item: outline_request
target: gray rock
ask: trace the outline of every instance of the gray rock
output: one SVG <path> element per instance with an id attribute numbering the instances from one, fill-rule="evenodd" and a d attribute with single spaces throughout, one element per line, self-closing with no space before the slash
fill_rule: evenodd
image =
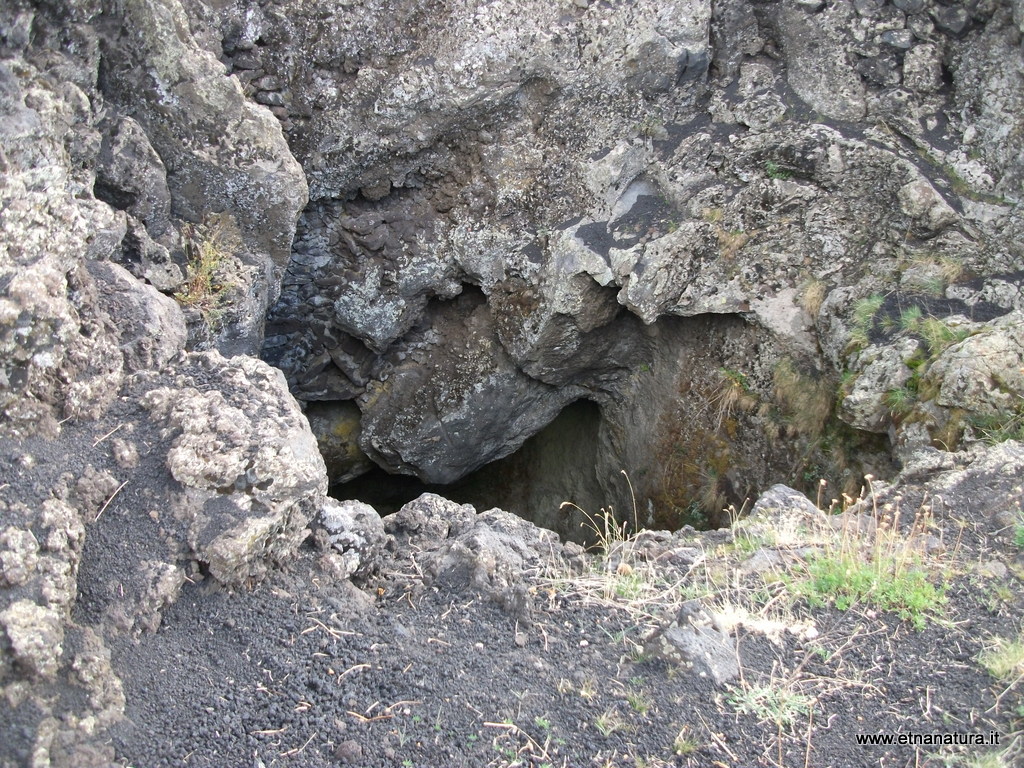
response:
<path id="1" fill-rule="evenodd" d="M 141 126 L 130 117 L 121 117 L 105 134 L 97 162 L 95 195 L 114 207 L 126 211 L 145 225 L 151 237 L 158 238 L 166 233 L 169 225 L 171 198 L 167 183 L 167 172 L 159 156 L 153 148 Z"/>
<path id="2" fill-rule="evenodd" d="M 963 34 L 970 23 L 970 16 L 966 9 L 958 6 L 944 6 L 940 5 L 931 9 L 931 15 L 939 29 L 948 34 L 956 36 Z"/>
<path id="3" fill-rule="evenodd" d="M 975 37 L 970 37 L 956 55 L 956 60 L 953 67 L 954 92 L 958 108 L 975 110 L 976 117 L 971 123 L 977 134 L 977 149 L 983 153 L 986 163 L 992 170 L 997 181 L 994 192 L 1017 200 L 1024 180 L 1024 167 L 1020 160 L 1024 151 L 1024 137 L 1013 131 L 1007 132 L 1005 126 L 1013 124 L 1014 117 L 1024 108 L 1024 95 L 1014 79 L 1019 52 L 1018 43 L 1003 30 L 990 29 Z"/>
<path id="4" fill-rule="evenodd" d="M 123 34 L 107 50 L 109 76 L 105 81 L 105 97 L 132 114 L 167 168 L 172 168 L 167 181 L 173 213 L 189 221 L 202 222 L 208 212 L 229 212 L 239 224 L 249 247 L 244 258 L 260 272 L 261 310 L 277 295 L 279 278 L 289 254 L 295 221 L 308 196 L 304 175 L 287 147 L 276 119 L 266 110 L 246 100 L 236 80 L 224 76 L 223 66 L 207 51 L 200 48 L 190 34 L 187 14 L 178 1 L 131 0 L 121 7 Z M 259 334 L 247 345 L 250 352 L 258 347 L 263 338 Z M 138 82 L 152 83 L 151 87 L 139 90 Z"/>
<path id="5" fill-rule="evenodd" d="M 83 258 L 108 259 L 124 226 L 124 216 L 97 201 L 79 197 L 88 178 L 78 178 L 63 145 L 71 122 L 88 119 L 81 106 L 89 100 L 73 84 L 58 85 L 43 77 L 26 62 L 15 75 L 7 64 L 0 65 L 0 81 L 3 85 L 4 108 L 0 118 L 0 151 L 5 159 L 5 183 L 0 191 L 0 206 L 3 236 L 0 248 L 0 432 L 10 436 L 38 433 L 56 435 L 61 417 L 94 417 L 110 403 L 123 380 L 122 357 L 97 305 L 97 286 L 83 265 Z"/>
<path id="6" fill-rule="evenodd" d="M 843 45 L 835 36 L 834 30 L 825 14 L 811 15 L 787 5 L 781 5 L 775 10 L 774 17 L 783 49 L 790 65 L 787 74 L 790 86 L 811 108 L 831 118 L 839 120 L 856 120 L 864 117 L 866 109 L 864 87 L 849 65 Z M 837 14 L 842 6 L 833 6 Z"/>
<path id="7" fill-rule="evenodd" d="M 8 526 L 6 530 L 0 535 L 0 569 L 7 586 L 18 586 L 24 584 L 34 574 L 39 558 L 39 545 L 31 531 Z"/>
<path id="8" fill-rule="evenodd" d="M 161 368 L 184 349 L 187 336 L 185 321 L 181 308 L 176 301 L 158 292 L 154 287 L 141 283 L 116 263 L 89 263 L 89 270 L 103 289 L 99 295 L 98 310 L 105 312 L 114 326 L 111 331 L 116 338 L 124 356 L 124 369 L 126 373 Z"/>
<path id="9" fill-rule="evenodd" d="M 1016 412 L 1024 398 L 1024 312 L 1014 311 L 988 324 L 982 331 L 947 349 L 929 369 L 928 376 L 939 385 L 938 404 L 948 408 L 958 408 L 974 414 L 998 418 L 1009 418 Z"/>
<path id="10" fill-rule="evenodd" d="M 746 525 L 766 525 L 770 528 L 774 524 L 783 519 L 801 519 L 811 521 L 821 521 L 825 515 L 816 505 L 800 492 L 781 484 L 776 484 L 759 496 L 752 509 L 746 521 Z"/>
<path id="11" fill-rule="evenodd" d="M 880 34 L 879 41 L 883 44 L 898 50 L 908 50 L 913 46 L 914 40 L 912 32 L 908 30 L 900 29 L 898 30 L 890 30 Z"/>
<path id="12" fill-rule="evenodd" d="M 161 623 L 164 609 L 176 602 L 186 579 L 186 574 L 182 569 L 170 563 L 146 560 L 140 563 L 137 568 L 140 582 L 145 586 L 136 604 L 128 609 L 134 628 L 151 632 L 156 632 Z"/>
<path id="13" fill-rule="evenodd" d="M 905 184 L 899 191 L 898 198 L 901 210 L 913 219 L 920 228 L 923 236 L 932 236 L 957 220 L 958 216 L 953 209 L 930 183 L 922 178 Z"/>
<path id="14" fill-rule="evenodd" d="M 214 351 L 189 356 L 177 370 L 180 377 L 175 386 L 143 384 L 138 395 L 170 444 L 166 464 L 173 478 L 182 485 L 178 514 L 188 523 L 187 543 L 197 559 L 208 564 L 212 576 L 226 585 L 239 585 L 264 576 L 273 563 L 287 558 L 309 533 L 305 526 L 327 490 L 324 464 L 304 416 L 289 395 L 281 372 L 259 361 L 242 357 L 226 360 Z"/>
<path id="15" fill-rule="evenodd" d="M 63 617 L 56 610 L 38 605 L 32 601 L 23 599 L 14 602 L 0 613 L 0 623 L 7 635 L 15 660 L 28 675 L 51 679 L 56 676 L 63 651 L 64 629 Z"/>
<path id="16" fill-rule="evenodd" d="M 1006 523 L 997 517 L 1020 503 L 1022 490 L 1020 477 L 1024 477 L 1024 443 L 1009 440 L 992 446 L 977 444 L 964 451 L 951 454 L 952 468 L 946 463 L 931 470 L 927 477 L 927 488 L 933 506 L 943 505 L 949 508 L 970 509 L 972 513 L 991 520 L 1001 529 Z M 899 476 L 894 484 L 899 492 L 900 482 Z"/>
<path id="17" fill-rule="evenodd" d="M 893 5 L 898 9 L 908 14 L 915 14 L 920 12 L 926 7 L 926 0 L 893 0 Z"/>
<path id="18" fill-rule="evenodd" d="M 268 106 L 275 107 L 285 106 L 286 102 L 282 94 L 275 91 L 261 91 L 256 94 L 255 99 L 258 103 Z"/>
<path id="19" fill-rule="evenodd" d="M 375 466 L 359 446 L 359 439 L 361 432 L 360 412 L 354 403 L 347 401 L 331 401 L 323 403 L 313 403 L 305 410 L 312 431 L 317 440 L 320 452 L 324 459 L 328 475 L 332 483 L 345 483 L 367 472 Z"/>
<path id="20" fill-rule="evenodd" d="M 915 46 L 907 52 L 904 59 L 903 74 L 903 82 L 905 87 L 920 93 L 935 93 L 941 90 L 943 86 L 942 75 L 942 63 L 940 50 L 935 44 L 925 43 Z"/>
<path id="21" fill-rule="evenodd" d="M 86 628 L 81 631 L 80 649 L 75 654 L 71 664 L 75 681 L 87 690 L 91 709 L 94 713 L 96 725 L 101 729 L 105 729 L 122 718 L 126 701 L 122 682 L 111 667 L 111 652 L 105 645 L 102 637 L 92 629 Z"/>
<path id="22" fill-rule="evenodd" d="M 906 363 L 920 346 L 916 339 L 904 338 L 897 345 L 880 347 L 869 347 L 861 352 L 857 357 L 852 370 L 857 372 L 857 376 L 849 393 L 841 401 L 839 415 L 843 420 L 859 429 L 884 434 L 892 423 L 892 417 L 887 399 L 888 392 L 904 386 L 913 373 Z"/>
<path id="23" fill-rule="evenodd" d="M 424 494 L 395 513 L 384 518 L 384 529 L 394 537 L 397 558 L 412 560 L 430 583 L 457 591 L 467 589 L 479 592 L 501 603 L 508 612 L 524 622 L 529 622 L 530 597 L 523 589 L 523 576 L 559 560 L 563 548 L 555 534 L 502 510 L 494 509 L 477 514 L 471 505 L 460 505 L 432 494 Z"/>
<path id="24" fill-rule="evenodd" d="M 326 499 L 320 513 L 320 521 L 329 534 L 329 542 L 341 555 L 347 575 L 357 579 L 365 579 L 374 574 L 380 567 L 387 538 L 380 516 L 371 506 L 357 501 L 338 502 L 332 499 Z"/>
<path id="25" fill-rule="evenodd" d="M 461 505 L 434 494 L 426 493 L 405 505 L 397 512 L 384 518 L 383 522 L 386 532 L 396 538 L 400 547 L 404 545 L 410 547 L 438 546 L 440 542 L 457 535 L 469 527 L 475 519 L 477 511 L 470 505 Z"/>
<path id="26" fill-rule="evenodd" d="M 152 239 L 143 225 L 129 216 L 120 256 L 117 260 L 136 277 L 145 280 L 158 290 L 167 293 L 172 293 L 180 289 L 185 279 L 185 275 L 179 265 L 174 262 L 168 248 Z"/>
<path id="27" fill-rule="evenodd" d="M 711 616 L 698 601 L 689 601 L 683 605 L 677 618 L 667 627 L 657 631 L 645 640 L 644 652 L 684 667 L 699 677 L 709 678 L 719 687 L 739 677 L 740 669 L 736 645 L 729 635 L 716 627 Z"/>
<path id="28" fill-rule="evenodd" d="M 402 364 L 391 369 L 388 378 L 370 389 L 359 401 L 363 414 L 360 445 L 365 453 L 383 465 L 420 476 L 425 482 L 448 483 L 491 461 L 507 456 L 557 415 L 561 408 L 574 398 L 572 392 L 559 392 L 519 371 L 496 337 L 491 314 L 482 306 L 466 318 L 453 317 L 435 320 L 438 341 L 430 346 L 436 350 L 434 358 L 426 365 Z M 496 402 L 503 403 L 500 410 L 493 408 Z"/>

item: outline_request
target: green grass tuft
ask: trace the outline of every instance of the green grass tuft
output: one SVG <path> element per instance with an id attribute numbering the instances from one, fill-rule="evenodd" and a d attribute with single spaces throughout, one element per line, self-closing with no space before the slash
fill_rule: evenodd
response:
<path id="1" fill-rule="evenodd" d="M 834 604 L 837 609 L 846 610 L 860 604 L 895 613 L 903 620 L 909 620 L 918 631 L 924 628 L 928 616 L 938 613 L 947 600 L 944 587 L 933 584 L 925 571 L 913 564 L 899 563 L 895 558 L 881 557 L 869 562 L 854 556 L 826 556 L 813 558 L 797 571 L 798 576 L 791 586 L 795 592 L 803 596 L 813 605 Z"/>

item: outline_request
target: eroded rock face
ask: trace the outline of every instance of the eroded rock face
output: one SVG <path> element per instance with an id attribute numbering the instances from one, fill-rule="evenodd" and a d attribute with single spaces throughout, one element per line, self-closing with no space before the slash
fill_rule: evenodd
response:
<path id="1" fill-rule="evenodd" d="M 123 715 L 124 699 L 110 653 L 155 630 L 188 581 L 246 588 L 296 551 L 324 500 L 326 472 L 303 416 L 278 372 L 244 354 L 261 349 L 303 401 L 320 403 L 336 442 L 337 478 L 356 475 L 371 465 L 446 483 L 517 450 L 573 405 L 580 429 L 529 449 L 561 466 L 586 510 L 610 503 L 639 525 L 677 526 L 698 511 L 716 512 L 789 475 L 822 472 L 836 445 L 882 465 L 890 452 L 864 453 L 863 432 L 881 435 L 918 471 L 941 471 L 953 493 L 971 494 L 999 480 L 999 503 L 1014 501 L 1018 447 L 954 455 L 926 449 L 1011 426 L 1018 401 L 1024 229 L 1020 206 L 1020 4 L 707 2 L 567 3 L 392 0 L 204 3 L 174 0 L 15 2 L 0 5 L 0 466 L 0 674 L 15 762 L 83 766 L 115 761 L 103 729 Z M 482 590 L 528 621 L 530 604 L 515 578 L 561 546 L 553 535 L 500 511 L 483 512 L 431 497 L 381 523 L 362 507 L 334 517 L 334 576 L 362 578 L 385 562 L 384 544 L 435 580 Z M 521 493 L 524 508 L 550 508 L 564 486 Z M 546 522 L 569 536 L 587 517 L 552 512 Z M 855 436 L 831 419 L 841 380 L 844 418 Z"/>
<path id="2" fill-rule="evenodd" d="M 576 400 L 597 403 L 604 430 L 597 475 L 616 476 L 624 468 L 638 481 L 640 516 L 663 494 L 664 446 L 679 423 L 667 398 L 682 397 L 689 412 L 707 411 L 701 439 L 724 446 L 717 460 L 693 459 L 682 495 L 744 501 L 737 468 L 766 484 L 784 479 L 781 466 L 813 455 L 822 435 L 858 443 L 827 419 L 834 406 L 823 395 L 846 381 L 840 419 L 901 446 L 936 439 L 953 406 L 936 401 L 929 431 L 896 433 L 888 392 L 915 383 L 906 336 L 872 326 L 868 344 L 854 343 L 857 303 L 873 294 L 893 294 L 939 319 L 958 313 L 982 323 L 1018 307 L 1021 216 L 1013 181 L 1020 162 L 995 144 L 997 115 L 1021 90 L 1004 76 L 1019 34 L 1008 9 L 990 4 L 952 11 L 942 4 L 674 2 L 610 6 L 450 2 L 429 9 L 401 2 L 385 20 L 384 5 L 291 7 L 287 15 L 272 4 L 224 23 L 226 59 L 255 100 L 272 103 L 310 180 L 312 200 L 302 215 L 281 299 L 272 312 L 263 355 L 286 372 L 293 391 L 303 401 L 354 402 L 361 412 L 361 428 L 333 453 L 370 458 L 383 468 L 446 484 L 514 451 Z M 684 370 L 661 341 L 667 317 L 740 317 L 748 331 L 732 331 L 747 357 L 723 353 L 710 371 Z M 831 472 L 827 452 L 805 461 L 800 473 Z M 719 326 L 709 321 L 693 347 L 713 345 Z M 743 408 L 718 405 L 734 395 L 730 382 L 741 382 Z M 358 42 L 369 34 L 380 43 L 371 57 Z M 297 66 L 299 50 L 315 51 L 312 67 Z M 364 463 L 346 459 L 340 463 L 346 479 Z M 646 427 L 645 447 L 627 435 Z M 657 384 L 637 386 L 651 370 Z M 661 409 L 643 400 L 657 392 Z M 814 405 L 800 407 L 801 390 Z"/>
<path id="3" fill-rule="evenodd" d="M 536 572 L 568 555 L 555 534 L 500 509 L 477 512 L 471 505 L 461 505 L 428 492 L 395 513 L 384 518 L 383 527 L 390 537 L 389 546 L 396 561 L 412 563 L 426 585 L 435 584 L 457 589 L 469 588 L 499 603 L 518 620 L 529 623 L 531 598 L 524 588 L 522 574 L 527 571 Z"/>
<path id="4" fill-rule="evenodd" d="M 105 730 L 124 716 L 125 697 L 110 654 L 121 638 L 156 629 L 185 582 L 211 577 L 229 587 L 252 584 L 300 544 L 324 494 L 326 477 L 316 444 L 280 373 L 255 359 L 185 352 L 198 345 L 234 353 L 259 349 L 266 306 L 276 294 L 280 274 L 271 265 L 287 258 L 297 213 L 305 203 L 305 180 L 270 112 L 246 99 L 220 63 L 198 44 L 178 3 L 17 2 L 0 6 L 0 406 L 0 691 L 6 705 L 0 763 L 107 767 L 116 761 Z M 216 256 L 207 291 L 198 288 L 197 265 L 214 221 L 228 221 L 241 235 Z"/>
<path id="5" fill-rule="evenodd" d="M 227 585 L 239 585 L 264 576 L 269 564 L 287 557 L 309 533 L 304 527 L 326 492 L 326 476 L 323 462 L 309 428 L 296 403 L 288 397 L 282 373 L 253 358 L 223 359 L 216 351 L 196 355 L 174 371 L 173 386 L 160 386 L 160 380 L 142 380 L 132 392 L 152 416 L 162 438 L 170 441 L 165 464 L 183 491 L 172 500 L 175 519 L 187 525 L 186 541 L 197 559 L 207 564 L 213 577 Z"/>

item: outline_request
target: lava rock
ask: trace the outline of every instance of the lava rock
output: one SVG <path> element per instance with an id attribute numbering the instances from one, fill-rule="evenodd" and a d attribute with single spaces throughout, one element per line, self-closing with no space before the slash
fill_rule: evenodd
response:
<path id="1" fill-rule="evenodd" d="M 739 676 L 740 664 L 735 644 L 726 633 L 715 626 L 713 618 L 698 601 L 689 601 L 682 605 L 677 616 L 667 627 L 656 631 L 644 641 L 645 653 L 684 667 L 696 676 L 709 678 L 718 686 L 722 686 Z"/>
<path id="2" fill-rule="evenodd" d="M 384 526 L 379 515 L 370 505 L 355 501 L 338 502 L 332 499 L 326 499 L 320 513 L 320 521 L 329 534 L 329 542 L 341 555 L 344 565 L 342 571 L 347 576 L 364 580 L 376 572 L 380 567 L 387 538 Z"/>

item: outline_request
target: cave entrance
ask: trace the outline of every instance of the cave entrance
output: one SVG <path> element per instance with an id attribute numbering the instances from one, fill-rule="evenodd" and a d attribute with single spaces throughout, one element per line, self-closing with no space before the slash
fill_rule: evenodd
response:
<path id="1" fill-rule="evenodd" d="M 452 484 L 442 486 L 426 484 L 411 476 L 390 474 L 377 468 L 351 481 L 333 486 L 330 494 L 339 498 L 360 500 L 373 506 L 382 515 L 392 513 L 424 492 L 433 492 L 460 503 L 469 503 L 481 510 L 499 507 L 556 532 L 563 539 L 589 544 L 594 533 L 583 524 L 588 520 L 580 509 L 596 517 L 608 501 L 604 491 L 608 478 L 599 477 L 598 456 L 600 442 L 601 408 L 589 400 L 580 400 L 565 407 L 549 425 L 528 440 L 512 455 L 491 463 Z M 567 500 L 576 507 L 560 508 Z"/>
<path id="2" fill-rule="evenodd" d="M 428 490 L 481 510 L 500 507 L 557 533 L 564 540 L 591 544 L 596 537 L 594 526 L 603 509 L 611 510 L 618 521 L 643 528 L 675 531 L 687 525 L 700 529 L 726 527 L 765 489 L 782 482 L 814 498 L 823 479 L 834 492 L 857 492 L 849 486 L 869 470 L 878 477 L 890 476 L 885 436 L 860 434 L 839 421 L 834 411 L 836 382 L 806 362 L 776 349 L 770 332 L 735 315 L 706 315 L 689 318 L 664 318 L 634 335 L 639 361 L 617 376 L 616 388 L 598 403 L 583 398 L 565 407 L 549 425 L 525 442 L 514 454 L 487 465 L 449 486 L 427 486 L 413 477 L 392 475 L 378 469 L 333 489 L 334 495 L 368 502 L 385 515 Z"/>

